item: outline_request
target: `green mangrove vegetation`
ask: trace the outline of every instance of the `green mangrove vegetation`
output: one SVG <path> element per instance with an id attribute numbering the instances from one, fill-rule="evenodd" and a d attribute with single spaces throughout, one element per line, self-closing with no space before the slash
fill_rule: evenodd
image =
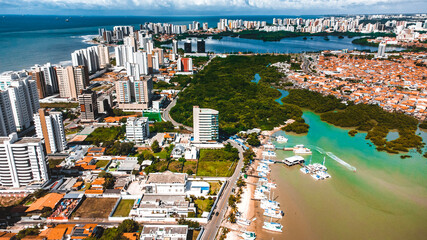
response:
<path id="1" fill-rule="evenodd" d="M 340 100 L 333 96 L 324 96 L 319 93 L 307 90 L 295 89 L 291 89 L 288 96 L 281 101 L 290 104 L 294 104 L 304 108 L 307 108 L 317 113 L 321 113 L 321 120 L 340 127 L 350 127 L 355 128 L 360 131 L 367 131 L 366 139 L 369 139 L 376 146 L 378 151 L 386 151 L 390 153 L 407 152 L 414 147 L 419 153 L 424 145 L 421 137 L 415 134 L 418 126 L 418 122 L 415 118 L 406 115 L 402 113 L 388 112 L 376 105 L 360 104 L 355 105 L 351 101 L 347 105 L 343 104 Z M 395 128 L 399 133 L 399 138 L 388 142 L 386 138 L 389 132 Z M 350 135 L 358 132 L 349 132 Z"/>
<path id="2" fill-rule="evenodd" d="M 219 111 L 219 126 L 221 132 L 229 135 L 234 134 L 240 131 L 257 127 L 266 130 L 272 129 L 276 126 L 283 124 L 287 119 L 301 119 L 302 113 L 299 107 L 287 103 L 281 105 L 274 101 L 281 96 L 280 92 L 270 86 L 279 84 L 280 80 L 284 75 L 280 73 L 273 67 L 266 67 L 269 63 L 282 62 L 291 62 L 291 56 L 287 55 L 257 55 L 255 56 L 229 56 L 226 58 L 215 58 L 200 72 L 194 76 L 186 90 L 181 93 L 176 105 L 171 111 L 171 115 L 175 121 L 182 123 L 185 125 L 192 126 L 192 109 L 194 105 L 204 108 L 211 108 Z M 257 72 L 261 78 L 258 84 L 251 82 Z"/>

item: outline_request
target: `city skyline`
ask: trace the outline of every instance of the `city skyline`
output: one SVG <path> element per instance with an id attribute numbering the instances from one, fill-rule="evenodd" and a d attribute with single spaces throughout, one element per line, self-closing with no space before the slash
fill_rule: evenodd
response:
<path id="1" fill-rule="evenodd" d="M 296 1 L 286 0 L 261 1 L 245 0 L 235 0 L 231 1 L 219 0 L 204 0 L 206 1 L 192 0 L 186 1 L 180 0 L 176 1 L 172 0 L 159 1 L 145 0 L 130 0 L 126 1 L 110 0 L 106 1 L 98 0 L 88 2 L 81 0 L 56 0 L 52 1 L 46 0 L 23 0 L 13 1 L 8 0 L 0 2 L 0 14 L 24 14 L 47 15 L 73 15 L 102 16 L 110 15 L 119 16 L 127 15 L 134 16 L 158 16 L 162 15 L 177 16 L 190 15 L 194 16 L 257 15 L 312 15 L 327 14 L 331 15 L 336 14 L 375 14 L 398 13 L 423 13 L 426 9 L 426 5 L 424 1 L 416 0 L 407 1 L 397 0 L 364 0 L 360 1 L 354 0 L 349 1 L 337 0 L 319 0 L 315 1 L 307 0 L 300 0 Z"/>

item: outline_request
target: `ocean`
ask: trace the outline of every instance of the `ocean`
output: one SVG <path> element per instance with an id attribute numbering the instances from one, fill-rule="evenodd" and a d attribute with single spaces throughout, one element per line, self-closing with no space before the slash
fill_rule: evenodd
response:
<path id="1" fill-rule="evenodd" d="M 148 22 L 166 22 L 176 24 L 189 24 L 195 21 L 208 23 L 209 27 L 215 27 L 220 18 L 237 19 L 272 22 L 273 17 L 288 18 L 300 17 L 305 18 L 315 18 L 319 16 L 204 16 L 137 17 L 120 17 L 56 16 L 6 15 L 0 17 L 0 39 L 2 43 L 0 47 L 0 72 L 15 70 L 27 69 L 36 64 L 42 65 L 48 62 L 55 64 L 69 64 L 71 58 L 70 54 L 74 51 L 90 45 L 84 41 L 92 38 L 98 34 L 98 28 L 112 29 L 115 25 L 132 25 L 139 30 L 139 25 Z M 352 44 L 350 39 L 339 39 L 335 37 L 330 37 L 331 41 L 324 41 L 322 37 L 315 37 L 304 41 L 301 37 L 283 39 L 278 42 L 264 42 L 259 40 L 243 39 L 226 37 L 221 40 L 208 39 L 205 50 L 219 53 L 228 52 L 249 51 L 263 53 L 268 52 L 293 53 L 311 51 L 349 49 L 369 49 L 375 51 L 376 47 L 366 47 Z"/>

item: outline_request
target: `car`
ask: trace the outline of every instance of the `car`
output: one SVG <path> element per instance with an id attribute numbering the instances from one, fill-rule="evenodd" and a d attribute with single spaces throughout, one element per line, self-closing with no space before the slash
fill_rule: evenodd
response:
<path id="1" fill-rule="evenodd" d="M 219 214 L 219 212 L 216 212 L 215 215 L 218 216 Z"/>

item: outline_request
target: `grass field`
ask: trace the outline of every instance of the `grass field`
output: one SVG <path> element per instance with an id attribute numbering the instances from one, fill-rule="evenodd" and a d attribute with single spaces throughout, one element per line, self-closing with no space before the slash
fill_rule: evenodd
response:
<path id="1" fill-rule="evenodd" d="M 196 198 L 195 203 L 197 206 L 197 216 L 199 216 L 203 213 L 201 212 L 209 212 L 211 209 L 214 203 L 214 201 L 215 200 L 206 198 L 207 199 L 201 200 L 203 199 L 197 199 Z"/>
<path id="2" fill-rule="evenodd" d="M 103 127 L 102 127 L 95 129 L 85 140 L 85 141 L 93 143 L 94 142 L 105 142 L 112 141 L 116 140 L 118 136 L 121 132 L 121 128 L 119 127 L 111 127 L 107 128 Z"/>
<path id="3" fill-rule="evenodd" d="M 148 117 L 150 121 L 162 122 L 160 121 L 162 121 L 161 114 L 158 112 L 143 112 L 143 117 Z"/>
<path id="4" fill-rule="evenodd" d="M 98 160 L 95 165 L 98 167 L 96 168 L 104 168 L 109 162 L 109 160 Z"/>
<path id="5" fill-rule="evenodd" d="M 185 162 L 184 166 L 183 173 L 188 173 L 188 172 L 190 169 L 193 174 L 197 172 L 197 162 L 195 161 L 189 161 Z"/>
<path id="6" fill-rule="evenodd" d="M 204 161 L 199 161 L 197 172 L 197 176 L 205 176 L 224 177 L 228 177 L 232 175 L 236 166 L 236 162 L 224 161 L 220 162 Z"/>
<path id="7" fill-rule="evenodd" d="M 168 150 L 167 152 L 164 148 L 162 151 L 157 153 L 153 153 L 153 154 L 155 157 L 159 157 L 161 159 L 166 159 L 166 158 L 168 154 Z"/>
<path id="8" fill-rule="evenodd" d="M 112 209 L 117 201 L 117 198 L 86 198 L 78 208 L 72 215 L 72 217 L 87 218 L 108 218 L 109 215 L 112 210 Z"/>
<path id="9" fill-rule="evenodd" d="M 122 199 L 116 209 L 113 215 L 113 217 L 125 217 L 129 216 L 129 213 L 131 209 L 132 208 L 135 201 L 134 199 Z"/>
<path id="10" fill-rule="evenodd" d="M 231 176 L 235 169 L 238 158 L 238 154 L 237 150 L 235 151 L 228 151 L 224 149 L 213 150 L 207 149 L 202 149 L 200 152 L 200 157 L 198 162 L 197 173 L 198 176 L 208 176 L 223 177 L 227 177 Z"/>
<path id="11" fill-rule="evenodd" d="M 209 181 L 210 189 L 209 195 L 217 195 L 221 187 L 222 183 L 219 182 L 221 181 Z"/>
<path id="12" fill-rule="evenodd" d="M 181 171 L 182 169 L 182 162 L 176 161 L 172 161 L 174 162 L 169 163 L 168 170 L 172 171 L 173 172 L 183 172 Z"/>

